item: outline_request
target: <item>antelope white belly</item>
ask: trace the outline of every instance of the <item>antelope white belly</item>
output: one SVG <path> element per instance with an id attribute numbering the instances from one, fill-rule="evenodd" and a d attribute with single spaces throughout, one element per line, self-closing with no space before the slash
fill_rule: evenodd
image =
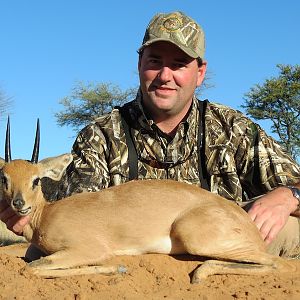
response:
<path id="1" fill-rule="evenodd" d="M 174 252 L 172 249 L 172 245 L 170 237 L 164 237 L 160 239 L 157 239 L 151 243 L 149 243 L 146 245 L 141 245 L 138 247 L 134 244 L 132 248 L 123 249 L 115 251 L 114 252 L 115 255 L 138 255 L 148 253 L 156 253 L 169 254 Z"/>

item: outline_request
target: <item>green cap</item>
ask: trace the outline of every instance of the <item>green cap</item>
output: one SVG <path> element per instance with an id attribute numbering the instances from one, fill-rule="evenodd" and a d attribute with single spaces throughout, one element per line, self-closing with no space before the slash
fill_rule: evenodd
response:
<path id="1" fill-rule="evenodd" d="M 150 45 L 155 42 L 162 41 L 166 41 L 172 43 L 177 46 L 192 58 L 204 58 L 205 46 L 205 40 L 204 33 L 201 27 L 191 18 L 187 16 L 181 12 L 173 12 L 171 13 L 160 13 L 154 16 L 150 22 L 146 30 L 143 41 L 142 45 L 139 50 L 140 53 L 145 47 Z"/>

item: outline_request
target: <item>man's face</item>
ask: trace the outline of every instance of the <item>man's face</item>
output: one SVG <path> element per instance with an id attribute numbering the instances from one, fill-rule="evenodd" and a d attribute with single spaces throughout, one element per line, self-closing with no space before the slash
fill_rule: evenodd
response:
<path id="1" fill-rule="evenodd" d="M 148 112 L 150 112 L 154 120 L 158 120 L 163 116 L 168 116 L 185 115 L 190 107 L 195 88 L 201 84 L 204 78 L 206 67 L 206 62 L 199 68 L 197 60 L 190 57 L 176 46 L 168 42 L 157 42 L 145 48 L 139 62 L 138 71 L 139 69 L 140 84 L 143 95 L 143 103 Z"/>

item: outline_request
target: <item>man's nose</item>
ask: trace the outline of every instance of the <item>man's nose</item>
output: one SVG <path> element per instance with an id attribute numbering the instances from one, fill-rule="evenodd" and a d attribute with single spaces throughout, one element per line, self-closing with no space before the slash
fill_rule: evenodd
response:
<path id="1" fill-rule="evenodd" d="M 163 68 L 162 66 L 158 75 L 158 77 L 162 82 L 166 82 L 170 81 L 170 80 L 172 76 L 172 71 L 169 67 L 165 66 L 163 66 Z"/>

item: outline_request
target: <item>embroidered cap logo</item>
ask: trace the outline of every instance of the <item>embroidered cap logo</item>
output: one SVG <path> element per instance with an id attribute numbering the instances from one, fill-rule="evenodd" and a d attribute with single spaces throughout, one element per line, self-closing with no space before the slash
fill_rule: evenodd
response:
<path id="1" fill-rule="evenodd" d="M 175 31 L 179 29 L 182 25 L 182 21 L 177 18 L 176 16 L 172 16 L 168 18 L 163 22 L 163 24 L 162 29 L 164 30 L 165 29 L 169 31 Z"/>

